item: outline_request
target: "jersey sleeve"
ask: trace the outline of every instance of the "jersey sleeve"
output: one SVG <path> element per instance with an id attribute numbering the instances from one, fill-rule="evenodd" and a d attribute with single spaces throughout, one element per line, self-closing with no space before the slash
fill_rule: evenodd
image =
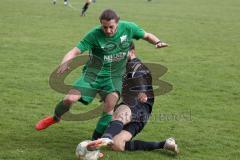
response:
<path id="1" fill-rule="evenodd" d="M 90 31 L 92 32 L 87 33 L 82 40 L 78 43 L 76 47 L 80 49 L 81 53 L 86 52 L 84 51 L 91 50 L 93 48 L 95 40 L 94 35 L 94 31 Z"/>
<path id="2" fill-rule="evenodd" d="M 136 85 L 131 88 L 131 90 L 142 92 L 148 91 L 149 90 L 149 86 L 151 86 L 151 77 L 150 79 L 149 74 L 139 71 L 138 71 L 134 73 L 131 73 L 134 75 L 132 75 L 133 80 L 137 82 Z"/>
<path id="3" fill-rule="evenodd" d="M 134 23 L 130 23 L 130 26 L 133 32 L 133 38 L 138 40 L 139 39 L 143 38 L 144 36 L 145 31 L 144 30 Z"/>
<path id="4" fill-rule="evenodd" d="M 143 63 L 138 63 L 138 64 L 137 66 L 136 64 L 134 69 L 132 73 L 131 71 L 131 78 L 135 81 L 135 85 L 131 87 L 131 90 L 134 90 L 140 92 L 151 92 L 152 90 L 152 78 L 150 70 L 142 64 Z M 139 64 L 141 64 L 140 67 Z"/>

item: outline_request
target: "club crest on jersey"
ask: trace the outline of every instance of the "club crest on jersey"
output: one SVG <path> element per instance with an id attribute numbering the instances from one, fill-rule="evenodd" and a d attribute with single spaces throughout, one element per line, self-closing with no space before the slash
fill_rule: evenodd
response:
<path id="1" fill-rule="evenodd" d="M 121 43 L 126 41 L 127 39 L 127 35 L 124 35 L 120 37 L 120 39 Z"/>

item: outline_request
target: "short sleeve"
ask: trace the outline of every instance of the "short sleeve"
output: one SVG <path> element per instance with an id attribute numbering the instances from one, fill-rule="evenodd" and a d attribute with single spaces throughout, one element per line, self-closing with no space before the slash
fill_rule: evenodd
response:
<path id="1" fill-rule="evenodd" d="M 145 33 L 145 31 L 137 25 L 136 24 L 131 22 L 132 23 L 129 23 L 131 28 L 133 32 L 133 38 L 138 40 L 139 39 L 143 38 Z"/>
<path id="2" fill-rule="evenodd" d="M 79 48 L 82 53 L 88 50 L 91 50 L 93 48 L 95 40 L 94 41 L 94 36 L 93 32 L 90 32 L 86 34 L 82 40 L 78 43 L 76 47 Z"/>

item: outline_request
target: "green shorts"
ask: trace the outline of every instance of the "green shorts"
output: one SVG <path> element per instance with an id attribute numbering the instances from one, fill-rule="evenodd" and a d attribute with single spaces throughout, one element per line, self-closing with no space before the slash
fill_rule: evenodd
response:
<path id="1" fill-rule="evenodd" d="M 74 85 L 73 83 L 74 88 L 80 91 L 81 93 L 81 98 L 79 101 L 86 105 L 92 102 L 96 96 L 98 92 L 102 100 L 106 99 L 105 98 L 109 93 L 116 92 L 119 94 L 119 98 L 120 97 L 122 89 L 122 76 L 121 78 L 117 77 L 112 78 L 112 77 L 99 76 L 94 78 L 89 78 L 83 74 L 84 75 L 81 75 L 79 79 L 75 81 Z"/>

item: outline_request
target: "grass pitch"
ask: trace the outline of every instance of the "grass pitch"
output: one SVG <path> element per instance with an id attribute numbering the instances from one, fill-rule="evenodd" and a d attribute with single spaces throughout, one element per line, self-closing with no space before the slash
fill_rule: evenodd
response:
<path id="1" fill-rule="evenodd" d="M 133 21 L 146 30 L 157 35 L 164 41 L 169 43 L 170 47 L 157 50 L 152 46 L 142 41 L 136 42 L 136 47 L 140 58 L 144 61 L 158 63 L 167 67 L 168 71 L 161 79 L 172 84 L 174 88 L 170 93 L 157 97 L 153 111 L 153 115 L 142 133 L 135 138 L 152 141 L 165 139 L 172 136 L 176 138 L 182 153 L 176 157 L 163 151 L 143 152 L 134 152 L 116 153 L 109 150 L 104 150 L 106 159 L 120 160 L 127 159 L 137 159 L 141 160 L 154 159 L 213 160 L 240 159 L 239 117 L 240 113 L 240 85 L 239 81 L 240 77 L 239 35 L 240 21 L 240 0 L 153 0 L 149 3 L 145 0 L 102 0 L 90 6 L 86 17 L 80 17 L 80 10 L 84 2 L 77 0 L 70 0 L 72 7 L 64 7 L 63 2 L 59 0 L 54 7 L 50 1 L 22 0 L 1 0 L 0 11 L 0 87 L 1 91 L 0 96 L 0 160 L 69 160 L 75 159 L 74 152 L 77 144 L 81 141 L 89 138 L 95 126 L 97 119 L 81 122 L 62 121 L 61 123 L 41 132 L 34 131 L 34 126 L 37 121 L 47 115 L 52 114 L 55 104 L 64 96 L 50 88 L 48 82 L 50 74 L 57 67 L 65 53 L 77 43 L 89 29 L 98 24 L 98 17 L 102 10 L 109 8 L 115 9 L 123 20 Z M 79 75 L 77 70 L 66 79 L 69 84 Z M 88 111 L 77 103 L 73 108 L 73 112 Z M 99 103 L 95 102 L 90 107 L 95 108 Z"/>

